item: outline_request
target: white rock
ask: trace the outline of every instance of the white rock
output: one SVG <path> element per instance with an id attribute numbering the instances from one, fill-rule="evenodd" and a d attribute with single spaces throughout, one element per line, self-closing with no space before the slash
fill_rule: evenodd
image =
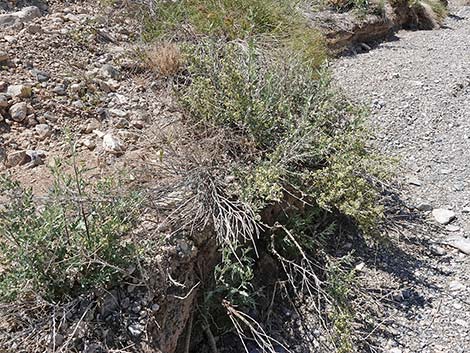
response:
<path id="1" fill-rule="evenodd" d="M 456 225 L 455 225 L 450 224 L 445 226 L 445 229 L 450 232 L 458 232 L 460 229 L 460 227 Z"/>
<path id="2" fill-rule="evenodd" d="M 144 328 L 142 325 L 138 324 L 133 324 L 128 327 L 128 330 L 132 336 L 138 337 L 138 336 L 142 335 Z"/>
<path id="3" fill-rule="evenodd" d="M 22 121 L 26 118 L 27 114 L 27 105 L 25 102 L 21 102 L 15 104 L 10 107 L 9 112 L 10 115 L 12 120 L 17 122 L 21 122 Z"/>
<path id="4" fill-rule="evenodd" d="M 459 250 L 463 253 L 469 255 L 470 255 L 470 239 L 458 236 L 456 236 L 447 240 L 446 243 L 451 246 Z"/>
<path id="5" fill-rule="evenodd" d="M 449 223 L 455 218 L 455 214 L 453 211 L 446 209 L 435 209 L 431 212 L 436 221 L 441 224 L 445 225 Z"/>
<path id="6" fill-rule="evenodd" d="M 464 290 L 466 289 L 465 285 L 464 285 L 458 281 L 454 280 L 449 283 L 449 290 L 452 291 L 459 291 Z"/>
<path id="7" fill-rule="evenodd" d="M 106 133 L 103 137 L 103 147 L 105 151 L 112 153 L 119 154 L 124 152 L 124 147 L 121 141 L 116 137 L 109 133 Z"/>
<path id="8" fill-rule="evenodd" d="M 48 137 L 51 136 L 52 132 L 52 131 L 49 125 L 45 124 L 39 124 L 35 126 L 35 130 L 38 135 L 39 139 L 43 140 Z"/>
<path id="9" fill-rule="evenodd" d="M 363 262 L 359 263 L 359 264 L 355 266 L 355 270 L 360 272 L 364 270 L 365 266 L 365 264 L 366 263 Z"/>
<path id="10" fill-rule="evenodd" d="M 7 94 L 14 98 L 16 97 L 23 98 L 27 98 L 31 96 L 32 92 L 32 88 L 28 85 L 24 85 L 20 84 L 21 85 L 12 85 L 8 86 L 7 90 Z"/>
<path id="11" fill-rule="evenodd" d="M 387 352 L 390 353 L 402 353 L 402 350 L 396 347 L 392 348 Z"/>

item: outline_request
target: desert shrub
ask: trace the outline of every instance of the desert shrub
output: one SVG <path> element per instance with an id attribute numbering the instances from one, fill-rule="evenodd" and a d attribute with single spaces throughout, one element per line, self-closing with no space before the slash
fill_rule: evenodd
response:
<path id="1" fill-rule="evenodd" d="M 178 92 L 180 101 L 192 123 L 200 127 L 217 127 L 237 132 L 240 140 L 253 147 L 249 149 L 240 147 L 238 156 L 241 160 L 233 168 L 241 183 L 240 198 L 258 208 L 263 208 L 268 202 L 280 201 L 287 190 L 294 190 L 324 209 L 336 210 L 353 218 L 364 229 L 368 229 L 380 217 L 381 209 L 376 204 L 378 193 L 371 180 L 382 174 L 380 163 L 367 147 L 366 131 L 361 122 L 361 112 L 331 87 L 327 72 L 315 70 L 293 55 L 286 55 L 280 60 L 273 49 L 267 54 L 266 49 L 251 44 L 235 43 L 224 44 L 208 42 L 191 48 L 188 67 L 192 83 Z"/>
<path id="2" fill-rule="evenodd" d="M 213 38 L 223 38 L 227 40 L 246 39 L 258 36 L 265 36 L 277 38 L 279 44 L 303 53 L 304 59 L 318 66 L 325 58 L 325 44 L 323 38 L 319 32 L 308 25 L 307 21 L 296 7 L 297 3 L 291 0 L 211 0 L 207 1 L 195 0 L 180 0 L 178 1 L 160 1 L 155 4 L 153 14 L 146 17 L 143 38 L 148 41 L 160 40 L 164 38 L 168 40 L 187 38 L 190 32 L 191 36 L 198 35 L 207 35 Z"/>
<path id="3" fill-rule="evenodd" d="M 147 67 L 152 71 L 158 75 L 162 77 L 167 77 L 176 75 L 181 69 L 183 65 L 183 60 L 180 49 L 176 44 L 167 42 L 162 42 L 164 43 L 155 44 L 151 47 L 143 52 L 143 59 Z"/>
<path id="4" fill-rule="evenodd" d="M 68 175 L 58 166 L 55 170 L 55 183 L 50 195 L 44 199 L 35 198 L 31 190 L 23 188 L 17 183 L 2 175 L 1 184 L 1 193 L 9 198 L 9 202 L 0 212 L 0 300 L 4 301 L 38 296 L 48 300 L 58 301 L 75 296 L 88 290 L 105 286 L 126 276 L 126 267 L 136 259 L 136 249 L 132 243 L 124 241 L 124 235 L 135 225 L 140 198 L 137 194 L 113 195 L 117 183 L 107 180 L 92 185 L 76 174 Z"/>

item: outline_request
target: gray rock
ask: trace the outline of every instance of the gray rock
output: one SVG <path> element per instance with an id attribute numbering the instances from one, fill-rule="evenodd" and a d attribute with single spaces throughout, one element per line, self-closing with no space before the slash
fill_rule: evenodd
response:
<path id="1" fill-rule="evenodd" d="M 8 106 L 8 97 L 4 94 L 0 94 L 0 108 L 7 108 Z"/>
<path id="2" fill-rule="evenodd" d="M 436 221 L 441 224 L 445 225 L 449 223 L 455 218 L 455 214 L 453 211 L 446 209 L 435 209 L 431 212 Z"/>
<path id="3" fill-rule="evenodd" d="M 44 151 L 38 150 L 27 150 L 26 153 L 27 157 L 29 157 L 28 165 L 31 169 L 32 168 L 41 164 L 43 164 L 43 159 L 45 156 L 45 155 Z"/>
<path id="4" fill-rule="evenodd" d="M 12 14 L 20 18 L 23 22 L 28 22 L 36 18 L 41 16 L 41 12 L 39 8 L 35 6 L 27 6 L 29 7 L 25 7 L 19 11 Z"/>
<path id="5" fill-rule="evenodd" d="M 27 105 L 25 102 L 21 102 L 15 104 L 10 107 L 9 112 L 10 115 L 12 120 L 17 122 L 21 122 L 26 118 L 27 114 Z"/>
<path id="6" fill-rule="evenodd" d="M 41 16 L 41 12 L 38 7 L 34 6 L 30 6 L 24 8 L 19 11 L 7 14 L 0 15 L 0 29 L 13 29 L 18 30 L 22 28 L 25 23 L 29 22 L 34 19 Z"/>
<path id="7" fill-rule="evenodd" d="M 120 75 L 119 71 L 111 65 L 110 64 L 106 64 L 102 66 L 99 72 L 99 73 L 101 77 L 106 78 L 119 79 Z"/>
<path id="8" fill-rule="evenodd" d="M 421 211 L 425 212 L 430 211 L 432 211 L 433 208 L 431 204 L 425 202 L 421 202 L 423 203 L 418 204 L 416 208 Z"/>
<path id="9" fill-rule="evenodd" d="M 36 78 L 39 82 L 45 82 L 49 80 L 50 79 L 50 75 L 47 73 L 46 72 L 35 69 L 32 69 L 31 72 Z"/>
<path id="10" fill-rule="evenodd" d="M 13 14 L 3 14 L 1 15 L 0 16 L 0 29 L 4 29 L 2 30 L 8 29 L 19 30 L 23 27 L 23 23 L 21 19 Z"/>
<path id="11" fill-rule="evenodd" d="M 62 95 L 60 96 L 66 95 L 66 89 L 65 85 L 61 84 L 58 84 L 53 88 L 53 92 L 57 94 L 58 95 Z"/>

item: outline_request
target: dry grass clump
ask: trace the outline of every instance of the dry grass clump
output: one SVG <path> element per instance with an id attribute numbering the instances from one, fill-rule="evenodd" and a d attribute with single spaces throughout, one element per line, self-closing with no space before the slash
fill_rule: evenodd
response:
<path id="1" fill-rule="evenodd" d="M 163 77 L 170 77 L 176 75 L 180 71 L 183 66 L 184 60 L 181 52 L 179 48 L 175 43 L 164 42 L 155 45 L 145 51 L 145 55 L 144 60 L 147 67 L 153 72 Z"/>

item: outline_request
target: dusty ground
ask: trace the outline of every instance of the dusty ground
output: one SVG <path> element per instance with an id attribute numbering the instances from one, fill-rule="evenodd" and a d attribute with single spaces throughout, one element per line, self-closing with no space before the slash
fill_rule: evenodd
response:
<path id="1" fill-rule="evenodd" d="M 365 274 L 372 282 L 383 281 L 383 288 L 395 288 L 396 295 L 392 295 L 383 316 L 383 323 L 376 331 L 386 329 L 376 348 L 376 352 L 416 352 L 425 353 L 470 352 L 470 256 L 444 243 L 456 238 L 464 242 L 470 231 L 470 178 L 470 7 L 453 6 L 443 29 L 436 31 L 401 31 L 388 41 L 365 53 L 342 58 L 334 63 L 334 75 L 339 84 L 355 99 L 369 105 L 371 110 L 370 125 L 377 136 L 376 143 L 383 151 L 399 158 L 402 166 L 398 173 L 403 184 L 399 196 L 416 217 L 405 217 L 401 221 L 400 240 L 390 247 L 379 248 L 375 253 L 376 261 L 369 261 Z M 447 226 L 438 224 L 431 211 L 439 208 L 452 210 L 457 217 Z M 417 215 L 424 218 L 425 224 L 414 224 Z"/>

